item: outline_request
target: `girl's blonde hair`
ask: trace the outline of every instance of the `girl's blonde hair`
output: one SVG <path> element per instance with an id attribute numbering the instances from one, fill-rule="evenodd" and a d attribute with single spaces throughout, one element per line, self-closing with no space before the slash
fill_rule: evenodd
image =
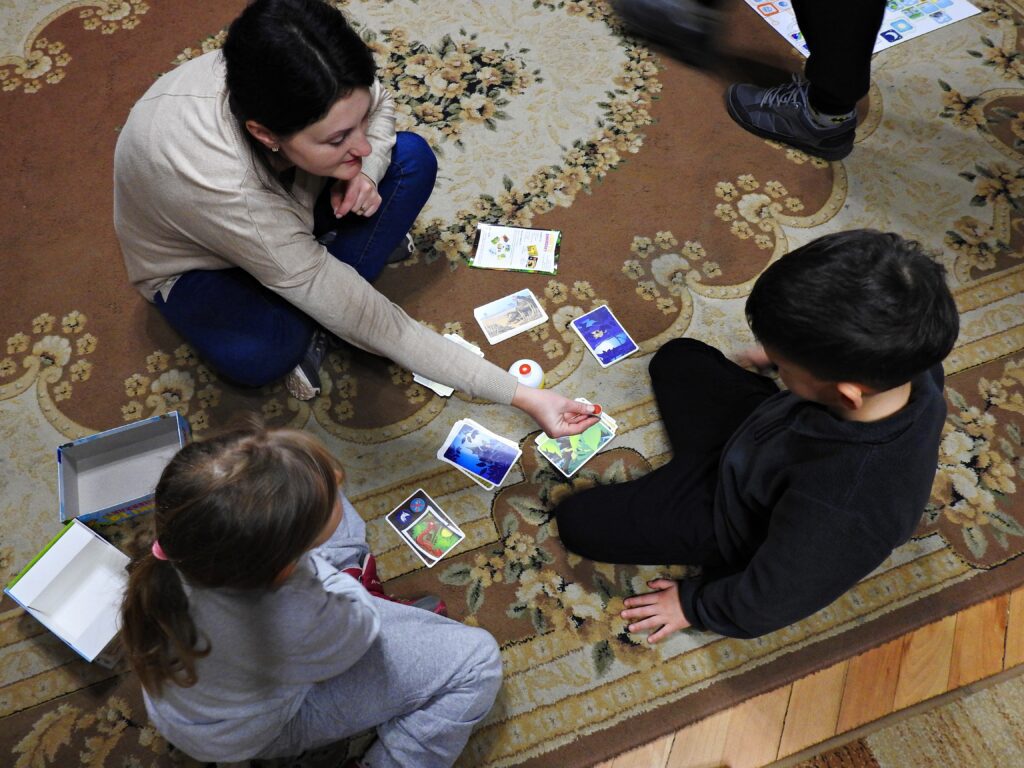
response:
<path id="1" fill-rule="evenodd" d="M 163 561 L 149 552 L 131 562 L 128 587 L 122 604 L 122 635 L 129 662 L 148 692 L 158 695 L 167 680 L 186 687 L 196 684 L 195 661 L 210 652 L 190 617 L 183 579 L 196 588 L 270 589 L 281 572 L 308 550 L 327 525 L 336 502 L 342 471 L 337 461 L 317 439 L 303 431 L 250 426 L 183 447 L 166 467 L 157 486 L 153 533 L 167 559 Z"/>

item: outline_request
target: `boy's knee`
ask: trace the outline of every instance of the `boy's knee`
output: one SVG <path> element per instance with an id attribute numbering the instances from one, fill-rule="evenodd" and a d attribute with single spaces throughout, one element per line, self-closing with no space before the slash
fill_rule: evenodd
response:
<path id="1" fill-rule="evenodd" d="M 719 350 L 699 340 L 688 338 L 675 338 L 661 346 L 652 358 L 649 364 L 649 373 L 652 380 L 674 376 L 702 367 L 704 362 L 722 356 Z"/>

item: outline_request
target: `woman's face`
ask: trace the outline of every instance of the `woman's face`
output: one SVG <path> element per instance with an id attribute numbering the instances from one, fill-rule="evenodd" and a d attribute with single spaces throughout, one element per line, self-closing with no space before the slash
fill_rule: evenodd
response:
<path id="1" fill-rule="evenodd" d="M 337 101 L 323 118 L 292 135 L 279 141 L 280 151 L 284 158 L 302 170 L 314 175 L 349 181 L 361 172 L 362 158 L 370 154 L 371 148 L 366 136 L 370 99 L 369 90 L 360 88 Z"/>

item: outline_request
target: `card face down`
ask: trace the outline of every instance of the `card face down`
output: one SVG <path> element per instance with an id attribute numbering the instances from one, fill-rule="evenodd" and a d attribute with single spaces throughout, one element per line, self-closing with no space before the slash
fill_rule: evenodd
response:
<path id="1" fill-rule="evenodd" d="M 386 520 L 418 557 L 430 568 L 434 565 L 464 539 L 465 535 L 461 530 L 423 489 L 419 489 L 387 515 Z"/>
<path id="2" fill-rule="evenodd" d="M 600 306 L 572 321 L 571 325 L 601 366 L 607 367 L 637 351 L 638 346 L 621 325 L 607 306 Z"/>
<path id="3" fill-rule="evenodd" d="M 489 490 L 501 484 L 521 454 L 517 444 L 488 430 L 472 420 L 464 419 L 455 423 L 443 444 L 437 453 L 437 458 L 461 470 Z"/>
<path id="4" fill-rule="evenodd" d="M 531 290 L 524 289 L 474 309 L 474 316 L 490 343 L 495 344 L 544 323 L 548 320 L 548 316 Z"/>

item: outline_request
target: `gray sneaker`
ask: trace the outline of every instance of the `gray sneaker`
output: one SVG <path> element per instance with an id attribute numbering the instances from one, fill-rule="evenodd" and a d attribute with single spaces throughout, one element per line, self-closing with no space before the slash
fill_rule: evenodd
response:
<path id="1" fill-rule="evenodd" d="M 328 336 L 322 329 L 317 328 L 314 332 L 304 356 L 300 362 L 286 377 L 285 382 L 286 388 L 290 395 L 299 401 L 307 401 L 312 399 L 320 393 L 321 389 L 319 385 L 319 371 L 327 351 Z"/>
<path id="2" fill-rule="evenodd" d="M 412 256 L 415 252 L 415 244 L 411 234 L 406 232 L 405 237 L 389 256 L 387 260 L 388 264 L 398 263 L 406 260 Z"/>
<path id="3" fill-rule="evenodd" d="M 726 107 L 732 119 L 745 129 L 759 136 L 781 142 L 826 160 L 840 160 L 852 151 L 857 117 L 853 114 L 827 127 L 821 125 L 811 117 L 807 96 L 808 82 L 795 74 L 792 82 L 769 88 L 763 88 L 750 84 L 735 84 L 730 86 L 726 95 Z"/>
<path id="4" fill-rule="evenodd" d="M 703 68 L 711 67 L 717 59 L 715 43 L 723 15 L 721 11 L 692 0 L 612 0 L 612 6 L 629 31 L 666 47 L 679 59 L 690 65 Z"/>

